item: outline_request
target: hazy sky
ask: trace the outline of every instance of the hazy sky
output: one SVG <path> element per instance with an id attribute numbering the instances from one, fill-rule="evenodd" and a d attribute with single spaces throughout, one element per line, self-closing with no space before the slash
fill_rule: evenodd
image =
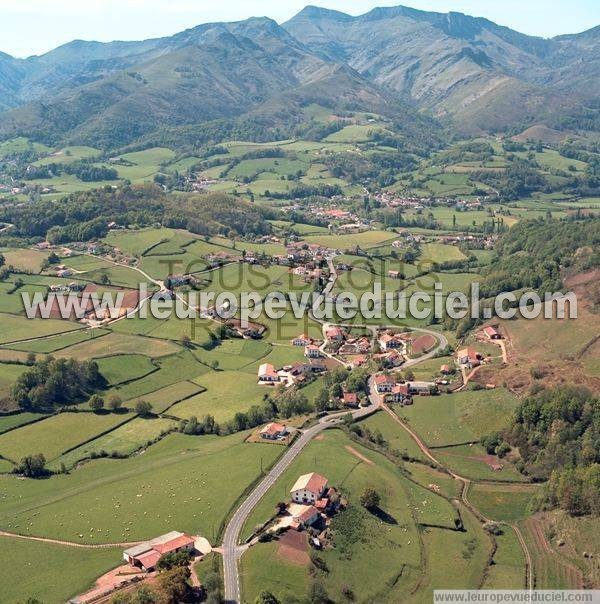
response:
<path id="1" fill-rule="evenodd" d="M 268 16 L 280 22 L 287 20 L 309 3 L 353 14 L 361 14 L 377 6 L 392 6 L 400 4 L 417 8 L 442 12 L 453 10 L 476 16 L 481 16 L 528 34 L 548 37 L 563 33 L 576 33 L 600 24 L 600 0 L 409 0 L 392 2 L 361 0 L 324 0 L 320 2 L 307 0 L 164 0 L 0 0 L 0 50 L 21 57 L 42 53 L 74 39 L 108 41 L 117 39 L 132 40 L 169 35 L 204 22 L 242 19 L 252 16 Z"/>

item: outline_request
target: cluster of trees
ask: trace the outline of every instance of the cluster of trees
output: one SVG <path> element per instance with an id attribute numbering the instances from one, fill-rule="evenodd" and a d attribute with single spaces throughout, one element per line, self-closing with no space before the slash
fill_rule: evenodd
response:
<path id="1" fill-rule="evenodd" d="M 585 388 L 577 386 L 562 386 L 556 388 L 544 390 L 525 399 L 517 408 L 511 426 L 499 435 L 490 435 L 486 440 L 491 443 L 500 441 L 518 449 L 521 458 L 517 465 L 518 469 L 538 481 L 550 479 L 546 486 L 546 504 L 560 507 L 574 514 L 598 513 L 600 509 L 600 399 Z"/>
<path id="2" fill-rule="evenodd" d="M 365 368 L 355 369 L 351 372 L 344 368 L 340 367 L 326 374 L 323 380 L 323 385 L 315 399 L 315 410 L 319 412 L 336 409 L 340 407 L 340 400 L 345 392 L 355 393 L 364 396 L 368 395 L 368 381 L 370 373 L 369 369 Z"/>
<path id="3" fill-rule="evenodd" d="M 598 252 L 600 241 L 599 219 L 591 217 L 580 221 L 549 221 L 541 220 L 520 222 L 502 236 L 496 247 L 497 255 L 486 272 L 481 291 L 483 297 L 493 297 L 501 292 L 514 291 L 523 288 L 535 289 L 543 292 L 558 291 L 561 286 L 561 269 L 576 262 L 583 262 L 581 268 L 591 268 L 600 264 L 600 256 Z M 580 252 L 586 248 L 590 251 L 587 255 Z"/>
<path id="4" fill-rule="evenodd" d="M 449 165 L 463 162 L 484 161 L 488 161 L 494 156 L 494 149 L 490 144 L 484 141 L 471 141 L 453 146 L 452 148 L 439 154 L 436 161 L 443 165 Z"/>
<path id="5" fill-rule="evenodd" d="M 199 601 L 189 581 L 191 574 L 189 567 L 177 565 L 167 570 L 160 570 L 156 582 L 152 586 L 145 584 L 132 591 L 118 593 L 111 599 L 111 604 L 124 604 L 183 603 Z"/>
<path id="6" fill-rule="evenodd" d="M 516 160 L 511 162 L 507 169 L 503 171 L 481 170 L 476 170 L 470 173 L 470 180 L 475 181 L 482 182 L 492 187 L 497 190 L 500 198 L 509 201 L 527 197 L 534 191 L 544 190 L 548 187 L 548 183 L 545 177 L 529 163 L 523 160 Z"/>
<path id="7" fill-rule="evenodd" d="M 92 361 L 79 362 L 74 359 L 55 359 L 50 356 L 43 360 L 34 362 L 33 366 L 20 375 L 11 390 L 11 398 L 23 409 L 37 410 L 51 408 L 57 405 L 66 405 L 80 402 L 87 399 L 90 394 L 106 385 L 106 381 L 100 373 L 96 362 Z"/>
<path id="8" fill-rule="evenodd" d="M 223 194 L 167 195 L 159 186 L 147 184 L 134 186 L 125 185 L 116 189 L 109 187 L 92 191 L 75 193 L 60 200 L 44 200 L 34 204 L 4 205 L 0 210 L 0 222 L 15 224 L 13 234 L 25 238 L 45 237 L 54 244 L 69 241 L 84 241 L 104 236 L 108 231 L 107 225 L 114 221 L 124 224 L 147 226 L 158 224 L 174 228 L 185 228 L 200 235 L 234 235 L 241 236 L 267 234 L 272 229 L 266 219 L 272 217 L 270 213 L 241 200 Z"/>
<path id="9" fill-rule="evenodd" d="M 193 416 L 181 425 L 180 429 L 183 433 L 192 435 L 213 434 L 226 435 L 254 428 L 278 417 L 286 418 L 307 413 L 313 410 L 314 406 L 301 391 L 293 388 L 277 392 L 273 397 L 266 393 L 263 402 L 259 405 L 254 405 L 245 412 L 236 413 L 233 419 L 223 424 L 217 423 L 212 415 L 207 415 L 200 419 Z"/>
<path id="10" fill-rule="evenodd" d="M 330 198 L 343 195 L 343 191 L 340 185 L 323 184 L 313 185 L 301 184 L 286 192 L 279 192 L 265 191 L 265 196 L 275 199 L 304 199 L 314 197 L 319 197 Z"/>
<path id="11" fill-rule="evenodd" d="M 51 163 L 41 166 L 29 166 L 23 175 L 23 179 L 30 180 L 51 178 L 63 174 L 73 175 L 85 182 L 108 181 L 118 180 L 119 176 L 116 169 L 102 165 L 98 166 L 86 161 L 79 161 L 71 163 Z"/>

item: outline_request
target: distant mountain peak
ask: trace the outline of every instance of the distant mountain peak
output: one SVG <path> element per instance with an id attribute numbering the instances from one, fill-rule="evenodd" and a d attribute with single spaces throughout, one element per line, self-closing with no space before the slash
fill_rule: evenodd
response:
<path id="1" fill-rule="evenodd" d="M 338 11 L 324 8 L 313 5 L 308 5 L 293 18 L 294 19 L 302 18 L 317 19 L 324 19 L 340 21 L 346 21 L 353 20 L 353 17 L 345 13 Z"/>

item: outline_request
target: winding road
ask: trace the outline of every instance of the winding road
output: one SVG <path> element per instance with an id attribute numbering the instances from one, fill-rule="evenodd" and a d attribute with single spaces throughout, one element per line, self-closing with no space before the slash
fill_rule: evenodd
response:
<path id="1" fill-rule="evenodd" d="M 224 573 L 225 602 L 232 604 L 241 602 L 241 589 L 238 563 L 243 553 L 248 549 L 248 545 L 239 545 L 240 535 L 245 522 L 259 502 L 303 449 L 312 439 L 323 431 L 340 423 L 347 412 L 323 417 L 317 424 L 303 431 L 301 435 L 283 455 L 276 464 L 235 511 L 230 520 L 225 530 L 222 549 Z M 414 330 L 434 335 L 438 341 L 438 345 L 433 350 L 419 358 L 408 361 L 402 367 L 411 367 L 430 359 L 449 344 L 447 340 L 441 333 L 423 329 Z M 371 378 L 371 393 L 370 397 L 371 405 L 352 412 L 353 419 L 358 420 L 372 414 L 382 408 L 386 408 L 382 400 L 373 387 Z"/>

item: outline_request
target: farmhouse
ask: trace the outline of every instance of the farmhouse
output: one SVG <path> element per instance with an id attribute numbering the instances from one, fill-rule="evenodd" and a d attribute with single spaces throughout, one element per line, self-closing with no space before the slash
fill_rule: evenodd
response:
<path id="1" fill-rule="evenodd" d="M 391 393 L 392 389 L 396 382 L 394 377 L 383 374 L 378 374 L 380 375 L 375 376 L 374 381 L 377 392 L 380 394 Z"/>
<path id="2" fill-rule="evenodd" d="M 308 358 L 313 358 L 313 359 L 322 357 L 321 356 L 321 352 L 318 346 L 317 346 L 313 344 L 307 346 L 306 345 L 304 355 Z"/>
<path id="3" fill-rule="evenodd" d="M 391 271 L 388 271 L 388 277 L 391 279 L 401 279 L 401 275 L 400 271 L 393 270 L 389 270 Z"/>
<path id="4" fill-rule="evenodd" d="M 138 567 L 148 572 L 154 569 L 160 558 L 164 555 L 185 550 L 191 553 L 195 550 L 194 546 L 195 540 L 191 537 L 177 531 L 173 531 L 166 534 L 128 549 L 123 552 L 123 557 L 125 561 L 133 567 Z"/>
<path id="5" fill-rule="evenodd" d="M 306 334 L 301 334 L 294 338 L 291 342 L 293 346 L 301 347 L 305 347 L 313 343 L 313 340 Z"/>
<path id="6" fill-rule="evenodd" d="M 495 327 L 491 326 L 488 326 L 483 329 L 483 333 L 491 340 L 498 339 L 502 339 L 502 335 L 500 333 Z"/>
<path id="7" fill-rule="evenodd" d="M 459 363 L 468 367 L 472 368 L 480 365 L 481 355 L 477 351 L 472 348 L 466 348 L 457 352 L 457 358 Z"/>
<path id="8" fill-rule="evenodd" d="M 300 476 L 290 491 L 293 502 L 303 504 L 314 504 L 320 499 L 327 489 L 328 483 L 326 478 L 316 473 L 312 473 Z"/>
<path id="9" fill-rule="evenodd" d="M 389 332 L 386 332 L 378 337 L 378 342 L 382 350 L 385 351 L 390 349 L 394 349 L 401 348 L 404 344 L 403 338 L 398 334 L 393 334 Z"/>
<path id="10" fill-rule="evenodd" d="M 346 392 L 343 394 L 342 401 L 343 405 L 347 407 L 358 407 L 358 397 L 356 393 L 350 392 Z"/>
<path id="11" fill-rule="evenodd" d="M 321 519 L 321 514 L 317 508 L 313 506 L 309 506 L 299 513 L 293 517 L 292 528 L 298 529 L 309 527 L 317 523 Z"/>
<path id="12" fill-rule="evenodd" d="M 328 340 L 339 341 L 344 341 L 346 337 L 345 332 L 339 327 L 334 326 L 326 330 L 326 336 Z"/>
<path id="13" fill-rule="evenodd" d="M 260 437 L 265 440 L 280 440 L 286 437 L 289 433 L 287 427 L 283 425 L 278 423 L 273 422 L 266 425 L 260 432 Z"/>
<path id="14" fill-rule="evenodd" d="M 440 372 L 445 375 L 449 375 L 453 373 L 454 372 L 452 368 L 447 364 L 441 365 Z"/>
<path id="15" fill-rule="evenodd" d="M 278 374 L 273 365 L 268 363 L 265 363 L 259 366 L 258 375 L 259 383 L 274 383 L 279 382 L 280 379 Z"/>
<path id="16" fill-rule="evenodd" d="M 412 404 L 412 396 L 410 388 L 408 384 L 397 384 L 392 387 L 391 391 L 390 396 L 391 401 L 397 403 Z"/>

